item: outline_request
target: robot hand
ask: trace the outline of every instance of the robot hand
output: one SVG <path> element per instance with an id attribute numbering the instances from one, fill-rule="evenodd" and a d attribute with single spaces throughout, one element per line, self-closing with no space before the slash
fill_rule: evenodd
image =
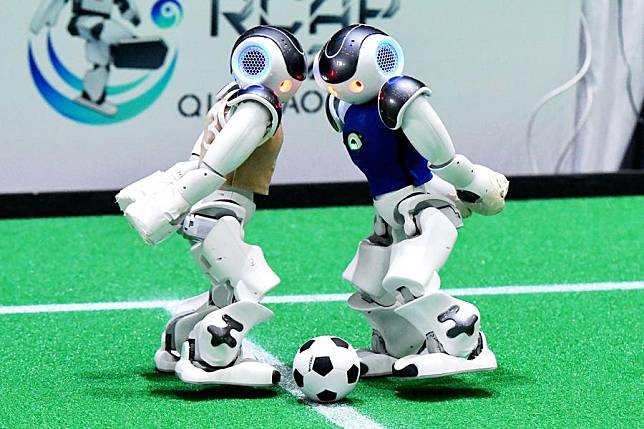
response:
<path id="1" fill-rule="evenodd" d="M 128 186 L 117 195 L 117 201 L 121 209 L 131 225 L 137 230 L 146 243 L 153 245 L 159 243 L 168 237 L 179 228 L 183 218 L 194 204 L 202 198 L 218 189 L 225 182 L 224 178 L 205 168 L 197 168 L 197 161 L 189 161 L 177 164 L 165 172 L 157 172 Z"/>
<path id="2" fill-rule="evenodd" d="M 484 166 L 475 164 L 473 167 L 473 180 L 469 185 L 457 190 L 457 194 L 464 208 L 483 215 L 493 215 L 498 213 L 503 210 L 509 185 L 509 182 L 503 174 L 496 172 Z"/>
<path id="3" fill-rule="evenodd" d="M 52 27 L 56 24 L 59 15 L 62 9 L 68 0 L 43 0 L 36 11 L 30 23 L 30 31 L 34 34 L 38 34 L 44 26 Z"/>
<path id="4" fill-rule="evenodd" d="M 131 1 L 126 1 L 121 3 L 123 4 L 121 11 L 122 17 L 130 22 L 132 25 L 137 26 L 141 23 L 140 15 L 139 14 L 138 9 L 135 4 Z"/>

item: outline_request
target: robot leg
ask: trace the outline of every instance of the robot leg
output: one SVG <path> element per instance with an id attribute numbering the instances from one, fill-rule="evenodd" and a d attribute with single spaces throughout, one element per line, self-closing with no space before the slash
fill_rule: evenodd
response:
<path id="1" fill-rule="evenodd" d="M 241 354 L 242 339 L 256 324 L 272 317 L 272 312 L 260 304 L 250 301 L 240 301 L 208 314 L 205 318 L 195 325 L 186 341 L 182 344 L 181 358 L 175 367 L 175 372 L 182 381 L 192 384 L 219 384 L 249 386 L 268 386 L 278 383 L 280 379 L 280 373 L 272 366 Z"/>
<path id="2" fill-rule="evenodd" d="M 437 291 L 440 285 L 440 280 L 437 272 L 445 263 L 454 245 L 457 235 L 456 227 L 442 212 L 435 208 L 430 207 L 421 211 L 414 219 L 420 233 L 415 236 L 399 241 L 392 246 L 390 265 L 383 281 L 383 288 L 393 295 L 401 295 L 405 302 L 430 292 Z"/>
<path id="3" fill-rule="evenodd" d="M 363 314 L 372 328 L 371 348 L 357 350 L 361 361 L 361 377 L 371 377 L 391 375 L 394 363 L 401 357 L 419 352 L 424 344 L 425 337 L 411 324 L 404 318 L 397 314 L 395 310 L 401 306 L 398 302 L 388 307 L 382 306 L 374 302 L 364 294 L 356 292 L 348 300 L 349 307 Z"/>
<path id="4" fill-rule="evenodd" d="M 444 265 L 451 251 L 457 236 L 455 224 L 437 208 L 430 207 L 421 211 L 412 220 L 419 234 L 393 244 L 389 270 L 383 281 L 383 288 L 405 303 L 394 310 L 397 316 L 404 318 L 421 334 L 424 343 L 418 352 L 398 359 L 393 368 L 395 376 L 421 378 L 442 376 L 460 373 L 496 369 L 496 361 L 494 355 L 487 346 L 484 335 L 480 331 L 480 314 L 474 305 L 454 298 L 438 291 L 440 284 L 440 278 L 437 271 Z"/>
<path id="5" fill-rule="evenodd" d="M 180 304 L 175 315 L 170 319 L 161 335 L 161 346 L 156 352 L 154 358 L 157 370 L 163 372 L 174 372 L 177 363 L 180 357 L 180 349 L 182 345 L 188 338 L 189 334 L 197 323 L 203 319 L 208 314 L 218 309 L 208 297 L 208 293 L 205 293 L 189 299 Z"/>
<path id="6" fill-rule="evenodd" d="M 270 290 L 279 283 L 279 279 L 266 263 L 260 248 L 243 242 L 243 225 L 254 207 L 250 203 L 246 209 L 232 201 L 215 201 L 202 204 L 185 218 L 182 233 L 194 242 L 192 252 L 198 264 L 213 283 L 208 300 L 217 308 L 195 324 L 181 348 L 181 358 L 175 367 L 175 373 L 184 382 L 196 384 L 227 384 L 253 386 L 268 386 L 278 382 L 280 375 L 271 365 L 259 362 L 251 355 L 242 350 L 242 338 L 257 324 L 272 317 L 272 312 L 257 302 Z M 228 199 L 234 199 L 229 194 Z"/>
<path id="7" fill-rule="evenodd" d="M 395 298 L 382 288 L 382 281 L 387 271 L 389 263 L 391 246 L 391 239 L 384 228 L 382 236 L 376 235 L 361 241 L 355 256 L 343 274 L 344 278 L 360 291 L 352 295 L 348 301 L 349 307 L 363 314 L 372 328 L 372 340 L 371 348 L 357 350 L 361 361 L 361 377 L 369 377 L 391 375 L 392 367 L 397 358 L 418 351 L 423 342 L 424 338 L 407 320 L 397 315 L 393 312 L 399 305 Z M 378 232 L 379 223 L 378 218 L 374 229 Z"/>
<path id="8" fill-rule="evenodd" d="M 242 225 L 236 217 L 226 215 L 216 221 L 211 231 L 202 243 L 202 261 L 206 268 L 209 275 L 220 283 L 227 283 L 234 289 L 234 300 L 239 301 L 247 300 L 257 302 L 261 300 L 265 294 L 279 284 L 280 279 L 271 269 L 265 259 L 261 247 L 254 245 L 250 245 L 244 242 Z"/>
<path id="9" fill-rule="evenodd" d="M 484 334 L 480 330 L 480 315 L 478 309 L 472 304 L 452 297 L 441 292 L 433 292 L 403 305 L 395 310 L 396 314 L 406 319 L 426 337 L 425 346 L 420 354 L 405 356 L 394 363 L 394 375 L 399 377 L 432 378 L 462 373 L 493 370 L 497 367 L 495 355 L 488 347 Z"/>
<path id="10" fill-rule="evenodd" d="M 83 94 L 74 101 L 82 105 L 106 116 L 113 116 L 118 112 L 115 105 L 106 101 L 106 94 L 105 90 L 109 77 L 109 65 L 111 61 L 111 53 L 110 48 L 112 44 L 124 39 L 132 38 L 133 34 L 124 27 L 112 20 L 96 16 L 80 16 L 74 21 L 73 32 L 86 40 L 86 58 L 94 66 L 86 72 L 83 81 Z"/>

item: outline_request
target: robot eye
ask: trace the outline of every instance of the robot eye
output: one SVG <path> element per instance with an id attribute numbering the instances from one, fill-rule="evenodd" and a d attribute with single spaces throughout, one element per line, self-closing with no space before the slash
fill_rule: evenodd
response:
<path id="1" fill-rule="evenodd" d="M 252 45 L 242 51 L 239 57 L 239 68 L 246 77 L 255 80 L 259 80 L 267 73 L 270 63 L 270 59 L 268 54 L 261 46 Z"/>
<path id="2" fill-rule="evenodd" d="M 387 42 L 382 42 L 378 47 L 376 53 L 376 58 L 377 64 L 380 70 L 387 75 L 394 73 L 398 68 L 400 57 L 395 47 L 391 43 Z"/>
<path id="3" fill-rule="evenodd" d="M 281 92 L 285 93 L 290 91 L 292 87 L 292 81 L 288 79 L 287 79 L 285 80 L 284 80 L 280 83 L 279 88 L 280 92 Z"/>
<path id="4" fill-rule="evenodd" d="M 364 85 L 361 81 L 357 80 L 352 82 L 351 82 L 349 86 L 350 91 L 354 93 L 361 93 L 364 89 Z"/>

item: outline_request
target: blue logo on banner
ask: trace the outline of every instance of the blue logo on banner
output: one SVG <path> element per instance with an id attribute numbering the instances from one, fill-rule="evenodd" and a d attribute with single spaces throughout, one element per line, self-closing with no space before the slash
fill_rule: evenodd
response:
<path id="1" fill-rule="evenodd" d="M 142 93 L 128 100 L 116 103 L 117 113 L 113 116 L 104 115 L 79 104 L 54 87 L 47 79 L 38 64 L 31 40 L 28 46 L 28 57 L 29 67 L 34 83 L 41 95 L 49 105 L 62 115 L 76 122 L 93 125 L 106 125 L 118 123 L 135 117 L 148 108 L 157 100 L 166 88 L 174 72 L 176 66 L 178 55 L 176 51 L 156 82 L 152 84 Z M 51 32 L 48 32 L 46 40 L 47 46 L 47 56 L 53 70 L 67 86 L 80 94 L 83 90 L 83 79 L 69 69 L 63 62 L 57 53 L 52 40 Z M 152 6 L 151 15 L 156 25 L 165 29 L 178 25 L 182 18 L 183 12 L 181 5 L 175 0 L 159 0 Z M 142 76 L 129 82 L 116 85 L 107 85 L 106 90 L 106 97 L 126 94 L 138 88 L 151 78 L 152 73 L 148 72 Z"/>
<path id="2" fill-rule="evenodd" d="M 158 0 L 153 6 L 151 10 L 151 16 L 154 23 L 159 27 L 165 29 L 173 27 L 179 24 L 183 17 L 183 9 L 179 2 L 175 0 Z"/>

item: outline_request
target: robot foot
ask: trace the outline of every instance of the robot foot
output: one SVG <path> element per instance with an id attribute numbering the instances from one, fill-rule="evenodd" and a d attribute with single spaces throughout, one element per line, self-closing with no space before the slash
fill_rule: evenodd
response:
<path id="1" fill-rule="evenodd" d="M 116 115 L 118 111 L 117 106 L 107 101 L 103 101 L 102 103 L 98 104 L 83 96 L 79 96 L 73 100 L 78 104 L 94 111 L 105 116 L 111 117 Z"/>
<path id="2" fill-rule="evenodd" d="M 175 371 L 175 367 L 179 359 L 171 353 L 162 348 L 157 350 L 154 357 L 155 365 L 156 369 L 160 372 L 164 372 L 171 373 Z"/>
<path id="3" fill-rule="evenodd" d="M 371 350 L 361 349 L 357 351 L 360 361 L 360 376 L 364 378 L 369 377 L 379 377 L 392 375 L 392 369 L 394 364 L 397 360 L 397 358 L 391 356 L 383 353 L 377 353 Z"/>
<path id="4" fill-rule="evenodd" d="M 393 377 L 399 377 L 420 379 L 427 378 L 435 378 L 464 373 L 495 370 L 497 366 L 496 358 L 494 354 L 488 347 L 484 334 L 481 331 L 479 339 L 479 345 L 474 353 L 478 353 L 474 357 L 466 358 L 461 358 L 438 352 L 413 355 L 406 356 L 397 360 L 393 366 Z"/>
<path id="5" fill-rule="evenodd" d="M 190 384 L 211 385 L 233 385 L 240 386 L 261 387 L 272 386 L 278 384 L 281 378 L 281 374 L 271 365 L 257 361 L 253 359 L 243 357 L 231 366 L 215 370 L 198 368 L 194 363 L 189 360 L 189 346 L 187 341 L 182 345 L 181 359 L 175 364 L 175 372 L 178 378 L 185 382 Z"/>

